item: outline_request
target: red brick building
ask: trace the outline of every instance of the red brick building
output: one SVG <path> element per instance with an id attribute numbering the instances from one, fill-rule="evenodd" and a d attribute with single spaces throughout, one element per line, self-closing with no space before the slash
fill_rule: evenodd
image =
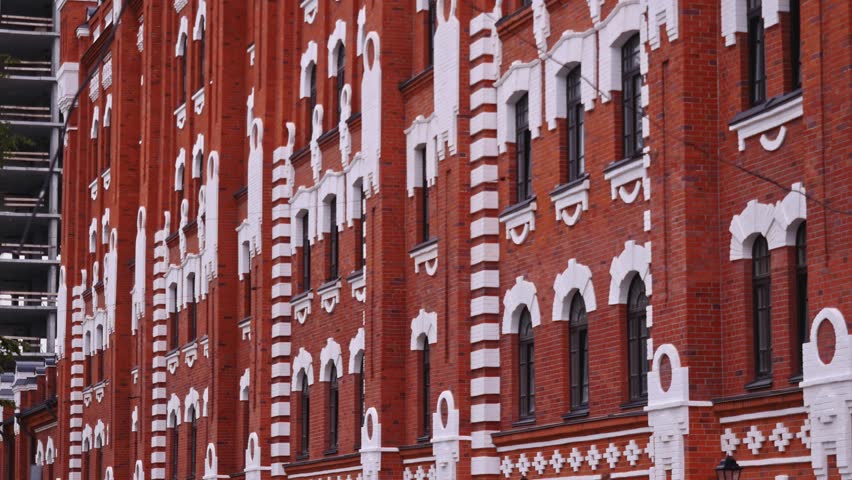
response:
<path id="1" fill-rule="evenodd" d="M 852 478 L 852 275 L 846 265 L 850 251 L 849 7 L 837 0 L 641 0 L 605 1 L 507 0 L 262 1 L 258 0 L 80 1 L 59 1 L 63 71 L 59 88 L 69 94 L 59 99 L 70 126 L 65 138 L 62 273 L 59 293 L 57 479 L 283 478 L 304 479 L 606 478 L 705 479 L 727 454 L 743 467 L 743 478 Z"/>

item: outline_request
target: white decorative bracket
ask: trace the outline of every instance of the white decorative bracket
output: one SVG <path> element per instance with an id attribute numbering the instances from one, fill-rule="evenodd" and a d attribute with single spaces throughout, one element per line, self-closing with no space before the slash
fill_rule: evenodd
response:
<path id="1" fill-rule="evenodd" d="M 204 87 L 200 88 L 192 97 L 194 108 L 194 112 L 198 115 L 202 114 L 205 104 L 205 91 Z"/>
<path id="2" fill-rule="evenodd" d="M 604 176 L 605 180 L 610 181 L 611 187 L 611 196 L 613 201 L 619 198 L 626 203 L 630 204 L 637 200 L 641 189 L 644 193 L 644 200 L 650 200 L 650 179 L 648 176 L 648 169 L 650 166 L 650 156 L 646 153 L 641 158 L 621 163 L 605 171 Z"/>
<path id="3" fill-rule="evenodd" d="M 183 129 L 186 122 L 186 105 L 185 103 L 180 106 L 174 111 L 174 115 L 176 120 L 176 125 L 178 129 Z"/>
<path id="4" fill-rule="evenodd" d="M 414 260 L 415 273 L 419 273 L 421 266 L 423 266 L 427 275 L 434 276 L 436 272 L 438 264 L 438 241 L 436 240 L 419 247 L 409 253 L 409 257 Z"/>
<path id="5" fill-rule="evenodd" d="M 364 269 L 357 275 L 351 276 L 347 279 L 350 285 L 351 289 L 351 296 L 357 301 L 361 303 L 365 303 L 366 299 L 366 274 Z"/>
<path id="6" fill-rule="evenodd" d="M 317 289 L 317 293 L 320 297 L 321 308 L 328 313 L 332 313 L 337 305 L 340 301 L 341 282 L 337 280 L 325 285 Z"/>
<path id="7" fill-rule="evenodd" d="M 535 213 L 537 209 L 537 204 L 534 199 L 524 205 L 502 214 L 499 218 L 499 222 L 504 224 L 506 239 L 510 239 L 514 244 L 519 245 L 525 241 L 531 232 L 535 230 Z"/>
<path id="8" fill-rule="evenodd" d="M 784 124 L 798 118 L 803 115 L 803 103 L 802 96 L 800 95 L 765 111 L 730 125 L 729 130 L 737 133 L 739 151 L 744 151 L 746 147 L 746 139 L 756 135 L 760 135 L 760 144 L 767 151 L 774 151 L 780 148 L 786 137 L 787 130 Z M 773 139 L 767 135 L 771 130 L 778 129 Z"/>
<path id="9" fill-rule="evenodd" d="M 291 302 L 294 316 L 300 324 L 304 324 L 308 316 L 311 312 L 311 305 L 313 297 L 313 292 L 307 292 L 306 294 Z"/>
<path id="10" fill-rule="evenodd" d="M 582 212 L 588 210 L 589 204 L 589 196 L 590 180 L 586 179 L 581 182 L 558 190 L 551 194 L 551 199 L 554 205 L 556 218 L 557 222 L 562 221 L 568 226 L 574 226 L 578 221 Z"/>

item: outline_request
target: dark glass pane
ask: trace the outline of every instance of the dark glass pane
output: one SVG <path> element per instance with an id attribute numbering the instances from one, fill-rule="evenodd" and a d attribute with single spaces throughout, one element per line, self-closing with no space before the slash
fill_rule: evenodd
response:
<path id="1" fill-rule="evenodd" d="M 575 67 L 569 74 L 567 78 L 567 90 L 568 104 L 567 108 L 568 120 L 568 146 L 569 154 L 568 177 L 569 182 L 578 178 L 584 171 L 584 108 L 581 97 L 581 72 L 580 67 Z"/>
<path id="2" fill-rule="evenodd" d="M 648 331 L 647 327 L 646 308 L 648 304 L 644 282 L 636 275 L 631 283 L 628 295 L 628 365 L 630 401 L 638 401 L 647 399 L 647 374 L 648 370 L 647 349 Z"/>
<path id="3" fill-rule="evenodd" d="M 421 416 L 423 436 L 427 436 L 431 431 L 430 399 L 431 375 L 431 354 L 428 339 L 424 339 L 424 344 L 422 354 L 422 362 L 421 369 L 422 373 L 421 400 Z"/>

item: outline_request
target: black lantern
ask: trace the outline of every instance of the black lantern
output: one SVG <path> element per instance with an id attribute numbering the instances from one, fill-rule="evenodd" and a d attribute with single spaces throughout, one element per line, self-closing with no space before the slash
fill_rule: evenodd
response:
<path id="1" fill-rule="evenodd" d="M 738 465 L 734 457 L 728 455 L 720 462 L 716 468 L 717 478 L 719 480 L 739 480 L 742 471 L 742 467 Z"/>

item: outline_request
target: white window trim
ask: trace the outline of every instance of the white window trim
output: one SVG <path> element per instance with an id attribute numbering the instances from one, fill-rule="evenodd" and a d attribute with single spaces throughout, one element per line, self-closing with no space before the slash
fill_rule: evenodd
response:
<path id="1" fill-rule="evenodd" d="M 310 89 L 308 71 L 308 69 L 312 64 L 316 69 L 317 65 L 317 43 L 314 41 L 309 41 L 306 49 L 302 54 L 300 63 L 301 67 L 300 82 L 300 98 L 308 98 L 310 95 Z"/>
<path id="2" fill-rule="evenodd" d="M 421 168 L 417 153 L 420 148 L 425 147 L 426 163 L 426 173 L 427 184 L 430 188 L 435 184 L 437 176 L 437 160 L 435 144 L 431 130 L 434 115 L 430 115 L 428 118 L 418 115 L 409 127 L 405 130 L 406 138 L 406 161 L 407 167 L 406 172 L 408 197 L 414 197 L 415 189 L 421 187 L 424 173 Z"/>
<path id="3" fill-rule="evenodd" d="M 503 300 L 502 334 L 517 334 L 522 307 L 526 307 L 530 312 L 532 326 L 535 327 L 539 326 L 541 322 L 541 316 L 537 298 L 536 287 L 532 282 L 525 280 L 523 276 L 516 277 L 515 283 L 505 294 Z"/>
<path id="4" fill-rule="evenodd" d="M 552 321 L 570 321 L 570 309 L 574 296 L 578 294 L 583 298 L 587 312 L 593 312 L 597 309 L 596 297 L 592 280 L 592 273 L 589 267 L 580 263 L 575 258 L 569 260 L 567 268 L 561 273 L 557 275 L 553 285 L 554 293 L 554 298 L 552 310 Z"/>
<path id="5" fill-rule="evenodd" d="M 549 131 L 556 129 L 556 118 L 567 118 L 567 76 L 575 67 L 580 66 L 583 79 L 580 86 L 581 96 L 585 111 L 591 111 L 594 107 L 594 101 L 597 95 L 597 55 L 596 36 L 594 30 L 583 32 L 565 31 L 561 37 L 544 57 L 545 67 L 545 87 L 546 117 Z"/>
<path id="6" fill-rule="evenodd" d="M 320 356 L 320 363 L 321 367 L 319 375 L 319 382 L 328 382 L 331 380 L 330 373 L 330 365 L 332 364 L 336 367 L 337 378 L 341 378 L 344 372 L 342 364 L 343 361 L 340 346 L 333 338 L 329 337 L 326 341 L 326 345 L 322 348 Z"/>
<path id="7" fill-rule="evenodd" d="M 518 61 L 512 64 L 503 76 L 494 83 L 497 90 L 497 132 L 498 148 L 500 153 L 505 153 L 507 149 L 506 144 L 515 142 L 514 133 L 516 129 L 515 122 L 515 102 L 524 94 L 528 94 L 528 123 L 532 139 L 539 138 L 542 121 L 541 60 L 534 60 L 528 63 L 522 63 Z"/>
<path id="8" fill-rule="evenodd" d="M 599 88 L 602 93 L 602 102 L 606 103 L 611 100 L 610 92 L 622 90 L 621 48 L 627 40 L 635 34 L 640 33 L 640 69 L 643 75 L 647 72 L 647 55 L 641 45 L 645 44 L 642 31 L 643 8 L 638 0 L 627 0 L 617 4 L 612 12 L 599 26 L 600 49 L 599 54 Z"/>
<path id="9" fill-rule="evenodd" d="M 411 331 L 410 346 L 410 350 L 424 350 L 426 341 L 430 344 L 436 344 L 438 332 L 437 321 L 437 312 L 429 312 L 421 308 L 417 316 L 411 320 L 410 327 Z"/>
<path id="10" fill-rule="evenodd" d="M 292 391 L 300 391 L 302 387 L 301 382 L 302 373 L 305 373 L 309 386 L 313 385 L 314 381 L 314 375 L 312 363 L 312 356 L 302 347 L 300 347 L 299 351 L 293 362 Z"/>
<path id="11" fill-rule="evenodd" d="M 337 54 L 338 46 L 340 45 L 346 48 L 346 37 L 347 25 L 345 21 L 338 19 L 335 23 L 334 31 L 329 35 L 327 43 L 328 49 L 328 78 L 337 77 Z"/>
<path id="12" fill-rule="evenodd" d="M 624 250 L 617 256 L 613 258 L 610 269 L 611 282 L 609 292 L 609 305 L 627 304 L 630 284 L 635 275 L 639 275 L 645 286 L 646 294 L 649 298 L 653 292 L 653 279 L 650 271 L 651 261 L 651 243 L 647 242 L 643 245 L 638 245 L 632 239 L 624 243 Z"/>
<path id="13" fill-rule="evenodd" d="M 787 195 L 775 204 L 765 204 L 755 200 L 750 200 L 744 210 L 732 218 L 729 230 L 732 236 L 730 246 L 730 260 L 751 259 L 753 241 L 760 235 L 765 237 L 770 250 L 786 246 L 796 246 L 796 232 L 800 224 L 807 219 L 807 202 L 806 191 L 802 183 L 794 183 Z"/>

